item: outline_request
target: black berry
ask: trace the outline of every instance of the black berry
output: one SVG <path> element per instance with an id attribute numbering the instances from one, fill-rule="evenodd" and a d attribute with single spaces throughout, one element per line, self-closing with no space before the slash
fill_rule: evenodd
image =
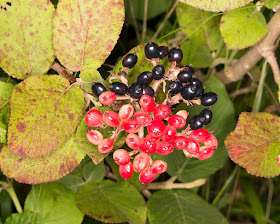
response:
<path id="1" fill-rule="evenodd" d="M 193 77 L 193 73 L 189 72 L 191 71 L 184 70 L 180 72 L 177 76 L 178 80 L 183 83 L 187 83 L 191 82 Z"/>
<path id="2" fill-rule="evenodd" d="M 194 70 L 192 66 L 193 65 L 189 65 L 185 67 L 187 68 L 183 69 L 185 70 L 193 74 L 194 74 Z"/>
<path id="3" fill-rule="evenodd" d="M 143 85 L 139 83 L 135 82 L 137 83 L 130 84 L 132 85 L 130 86 L 128 92 L 131 97 L 136 99 L 140 98 L 143 94 Z"/>
<path id="4" fill-rule="evenodd" d="M 120 82 L 115 82 L 110 85 L 110 90 L 116 94 L 117 95 L 125 95 L 128 91 L 128 87 L 124 84 Z"/>
<path id="5" fill-rule="evenodd" d="M 93 94 L 97 96 L 98 98 L 100 94 L 106 91 L 107 91 L 104 85 L 98 82 L 93 82 L 92 85 L 92 90 Z"/>
<path id="6" fill-rule="evenodd" d="M 197 130 L 201 128 L 202 128 L 204 120 L 204 117 L 200 115 L 196 115 L 192 117 L 189 121 L 190 128 L 193 130 Z"/>
<path id="7" fill-rule="evenodd" d="M 186 100 L 191 100 L 195 98 L 196 94 L 196 86 L 190 85 L 192 84 L 188 84 L 186 85 L 181 89 L 181 93 L 182 97 Z"/>
<path id="8" fill-rule="evenodd" d="M 171 81 L 168 86 L 168 91 L 169 89 L 171 94 L 176 94 L 180 92 L 182 88 L 182 84 L 180 82 L 176 81 Z"/>
<path id="9" fill-rule="evenodd" d="M 196 88 L 196 96 L 194 97 L 198 97 L 201 96 L 204 92 L 204 87 L 201 85 L 197 85 Z"/>
<path id="10" fill-rule="evenodd" d="M 152 73 L 153 77 L 155 80 L 159 80 L 163 78 L 165 73 L 165 69 L 163 65 L 157 65 L 153 68 Z"/>
<path id="11" fill-rule="evenodd" d="M 159 52 L 158 54 L 159 48 L 157 44 L 153 42 L 150 42 L 146 44 L 145 49 L 145 54 L 148 59 L 158 58 L 159 56 Z"/>
<path id="12" fill-rule="evenodd" d="M 154 91 L 152 87 L 148 86 L 143 86 L 143 95 L 151 95 L 149 96 L 154 97 Z"/>
<path id="13" fill-rule="evenodd" d="M 192 85 L 199 86 L 203 86 L 203 84 L 199 79 L 195 78 L 193 78 L 191 82 Z"/>
<path id="14" fill-rule="evenodd" d="M 216 93 L 212 92 L 209 92 L 202 94 L 200 100 L 201 98 L 201 104 L 204 106 L 209 106 L 215 104 L 218 99 L 218 95 Z"/>
<path id="15" fill-rule="evenodd" d="M 213 117 L 212 113 L 211 108 L 205 108 L 205 109 L 201 111 L 200 115 L 204 117 L 204 125 L 206 125 L 210 123 L 212 119 L 212 115 Z"/>
<path id="16" fill-rule="evenodd" d="M 174 62 L 179 63 L 182 61 L 183 55 L 182 50 L 180 48 L 176 47 L 177 48 L 172 48 L 168 53 L 168 59 L 170 62 Z"/>
<path id="17" fill-rule="evenodd" d="M 160 60 L 161 59 L 165 58 L 168 54 L 169 50 L 167 46 L 160 46 L 158 51 L 159 55 Z"/>
<path id="18" fill-rule="evenodd" d="M 151 72 L 145 71 L 138 75 L 137 80 L 137 82 L 143 85 L 148 85 L 152 82 L 153 78 L 153 76 Z"/>
<path id="19" fill-rule="evenodd" d="M 123 59 L 122 64 L 125 68 L 126 67 L 131 68 L 135 66 L 137 62 L 137 56 L 134 52 L 134 54 L 132 53 L 127 54 Z"/>

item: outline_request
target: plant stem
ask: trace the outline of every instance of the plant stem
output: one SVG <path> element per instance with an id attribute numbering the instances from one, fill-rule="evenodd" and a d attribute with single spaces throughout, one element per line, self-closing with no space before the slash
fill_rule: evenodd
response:
<path id="1" fill-rule="evenodd" d="M 58 75 L 60 75 L 68 79 L 71 83 L 75 83 L 76 82 L 76 78 L 61 65 L 57 62 L 53 62 L 53 63 L 50 68 L 54 70 L 60 74 Z"/>
<path id="2" fill-rule="evenodd" d="M 198 179 L 192 182 L 188 183 L 175 183 L 167 181 L 163 182 L 153 183 L 151 183 L 147 185 L 147 189 L 151 190 L 162 189 L 189 189 L 201 186 L 205 184 L 206 180 L 205 178 L 201 179 Z"/>
<path id="3" fill-rule="evenodd" d="M 142 43 L 146 42 L 145 41 L 146 35 L 147 26 L 147 22 L 148 6 L 148 1 L 150 0 L 145 0 L 144 10 L 143 23 L 142 38 Z"/>
<path id="4" fill-rule="evenodd" d="M 137 21 L 136 19 L 134 10 L 132 0 L 128 0 L 129 5 L 132 18 L 133 22 L 136 35 L 138 43 L 140 44 L 141 43 L 141 39 L 139 31 L 137 25 Z"/>

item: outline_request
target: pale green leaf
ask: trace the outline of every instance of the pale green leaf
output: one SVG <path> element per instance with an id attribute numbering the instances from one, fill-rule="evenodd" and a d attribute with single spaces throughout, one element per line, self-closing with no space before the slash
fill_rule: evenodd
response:
<path id="1" fill-rule="evenodd" d="M 75 137 L 72 135 L 56 149 L 44 157 L 32 158 L 25 157 L 11 153 L 6 146 L 3 147 L 0 156 L 0 166 L 3 174 L 9 178 L 13 178 L 21 183 L 32 184 L 36 184 L 46 182 L 54 181 L 66 175 L 71 172 L 74 168 L 78 166 L 81 161 L 85 156 L 85 153 L 80 149 L 75 140 Z"/>
<path id="2" fill-rule="evenodd" d="M 7 74 L 19 79 L 23 79 L 33 75 L 41 75 L 48 71 L 49 68 L 54 59 L 54 51 L 52 45 L 52 18 L 54 14 L 54 8 L 50 0 L 0 0 L 0 6 L 6 9 L 0 8 L 0 65 Z M 10 5 L 7 4 L 9 1 Z"/>
<path id="3" fill-rule="evenodd" d="M 28 195 L 25 202 L 24 211 L 30 211 L 35 212 L 41 216 L 41 220 L 40 224 L 78 224 L 82 223 L 83 217 L 84 216 L 75 205 L 75 194 L 69 190 L 61 184 L 57 183 L 48 183 L 40 185 L 34 186 L 31 191 Z"/>
<path id="4" fill-rule="evenodd" d="M 10 98 L 11 97 L 14 86 L 14 85 L 10 84 L 12 83 L 7 83 L 0 81 L 0 111 L 4 105 L 6 105 Z"/>
<path id="5" fill-rule="evenodd" d="M 119 37 L 120 32 L 122 28 L 124 19 L 124 5 L 123 0 L 105 0 L 101 1 L 97 0 L 75 0 L 71 1 L 65 0 L 60 0 L 57 6 L 56 12 L 53 23 L 54 31 L 53 42 L 56 55 L 61 63 L 70 70 L 75 71 L 80 71 L 87 68 L 96 69 L 100 67 L 113 49 Z"/>
<path id="6" fill-rule="evenodd" d="M 40 217 L 39 215 L 32 212 L 24 212 L 22 213 L 14 213 L 6 219 L 4 224 L 37 224 L 41 224 Z"/>
<path id="7" fill-rule="evenodd" d="M 0 143 L 6 143 L 7 137 L 7 125 L 3 123 L 1 117 L 0 118 Z"/>
<path id="8" fill-rule="evenodd" d="M 279 3 L 280 5 L 280 0 L 266 0 L 264 5 L 268 8 L 271 9 L 278 5 Z"/>
<path id="9" fill-rule="evenodd" d="M 11 99 L 11 116 L 8 131 L 8 142 L 9 150 L 13 153 L 32 158 L 44 156 L 56 148 L 68 137 L 73 133 L 83 115 L 84 107 L 84 94 L 77 84 L 70 86 L 68 80 L 60 76 L 54 75 L 38 75 L 30 77 L 19 84 L 15 87 Z"/>
<path id="10" fill-rule="evenodd" d="M 249 6 L 244 7 L 230 11 L 226 13 L 222 17 L 220 27 L 221 33 L 224 40 L 228 49 L 242 49 L 253 45 L 259 41 L 264 37 L 267 32 L 267 27 L 266 20 L 263 14 L 257 11 L 255 4 L 249 4 Z"/>

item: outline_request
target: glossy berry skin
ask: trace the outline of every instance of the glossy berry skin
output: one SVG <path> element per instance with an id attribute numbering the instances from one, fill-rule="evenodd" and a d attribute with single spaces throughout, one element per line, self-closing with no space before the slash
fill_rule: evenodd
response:
<path id="1" fill-rule="evenodd" d="M 179 129 L 183 128 L 186 124 L 186 121 L 182 116 L 178 115 L 173 115 L 168 119 L 168 123 L 171 127 L 172 126 L 178 129 Z"/>
<path id="2" fill-rule="evenodd" d="M 110 90 L 116 94 L 117 95 L 125 95 L 128 91 L 128 87 L 124 84 L 120 82 L 115 82 L 110 85 Z"/>
<path id="3" fill-rule="evenodd" d="M 134 83 L 130 85 L 128 92 L 130 96 L 131 97 L 136 99 L 141 98 L 141 97 L 143 94 L 143 85 L 139 83 Z"/>
<path id="4" fill-rule="evenodd" d="M 106 91 L 107 91 L 104 85 L 98 82 L 93 82 L 92 84 L 92 88 L 91 86 L 93 94 L 97 96 L 98 98 L 100 94 Z"/>
<path id="5" fill-rule="evenodd" d="M 180 92 L 182 88 L 182 83 L 181 83 L 177 81 L 171 81 L 168 85 L 168 90 L 169 90 L 171 94 L 176 94 Z"/>
<path id="6" fill-rule="evenodd" d="M 153 139 L 154 138 L 144 137 L 146 138 L 142 139 L 140 148 L 141 150 L 142 151 L 148 154 L 153 154 L 156 150 L 156 148 L 157 140 Z"/>
<path id="7" fill-rule="evenodd" d="M 143 95 L 150 95 L 148 96 L 154 97 L 155 94 L 153 88 L 149 86 L 143 86 Z"/>
<path id="8" fill-rule="evenodd" d="M 147 95 L 143 95 L 139 101 L 139 103 L 142 109 L 147 112 L 153 112 L 155 109 L 155 102 L 153 98 L 151 96 Z"/>
<path id="9" fill-rule="evenodd" d="M 187 140 L 186 149 L 189 153 L 193 154 L 197 154 L 199 152 L 200 146 L 198 142 L 192 138 L 191 137 L 187 137 Z"/>
<path id="10" fill-rule="evenodd" d="M 158 52 L 159 53 L 159 57 L 160 59 L 164 59 L 168 54 L 169 50 L 167 46 L 160 46 Z"/>
<path id="11" fill-rule="evenodd" d="M 214 104 L 218 99 L 218 95 L 216 93 L 212 92 L 209 92 L 202 94 L 200 100 L 201 98 L 201 104 L 204 106 L 210 106 Z"/>
<path id="12" fill-rule="evenodd" d="M 184 86 L 181 91 L 181 96 L 186 100 L 191 100 L 195 98 L 196 94 L 196 86 L 190 85 L 192 84 L 188 84 Z"/>
<path id="13" fill-rule="evenodd" d="M 168 60 L 171 62 L 176 62 L 177 64 L 181 62 L 183 57 L 183 54 L 181 49 L 177 47 L 170 49 L 168 53 Z"/>
<path id="14" fill-rule="evenodd" d="M 203 93 L 204 95 L 204 87 L 202 86 L 196 86 L 196 96 L 194 97 L 198 97 L 202 95 Z"/>
<path id="15" fill-rule="evenodd" d="M 186 137 L 182 136 L 177 136 L 173 139 L 172 143 L 172 146 L 177 149 L 180 150 L 185 149 L 188 143 L 188 141 Z"/>
<path id="16" fill-rule="evenodd" d="M 118 165 L 125 165 L 129 163 L 130 161 L 130 157 L 127 151 L 123 149 L 120 149 L 116 150 L 113 154 L 113 158 Z"/>
<path id="17" fill-rule="evenodd" d="M 203 84 L 199 79 L 195 78 L 193 78 L 191 82 L 191 85 L 196 86 L 203 86 Z"/>
<path id="18" fill-rule="evenodd" d="M 120 109 L 118 114 L 120 119 L 120 120 L 125 121 L 132 117 L 132 116 L 134 112 L 134 107 L 130 104 L 127 104 L 123 105 Z"/>
<path id="19" fill-rule="evenodd" d="M 193 65 L 190 65 L 186 66 L 184 70 L 186 70 L 186 71 L 191 73 L 194 74 L 194 70 L 192 66 Z"/>
<path id="20" fill-rule="evenodd" d="M 186 110 L 181 110 L 177 112 L 176 115 L 180 115 L 181 116 L 186 120 L 189 114 Z"/>
<path id="21" fill-rule="evenodd" d="M 131 177 L 133 174 L 133 166 L 131 162 L 127 163 L 129 164 L 124 165 L 120 165 L 119 168 L 119 172 L 120 176 L 121 176 L 126 180 L 130 178 L 131 178 Z"/>
<path id="22" fill-rule="evenodd" d="M 143 85 L 149 85 L 153 80 L 153 76 L 151 72 L 147 71 L 140 73 L 137 78 L 137 83 L 139 83 Z"/>
<path id="23" fill-rule="evenodd" d="M 163 134 L 165 129 L 165 125 L 163 121 L 156 119 L 152 121 L 151 121 L 148 126 L 147 129 L 150 134 L 155 137 L 159 137 Z"/>
<path id="24" fill-rule="evenodd" d="M 161 141 L 157 143 L 156 149 L 156 153 L 160 154 L 161 155 L 166 155 L 172 153 L 174 149 L 171 143 L 162 141 Z"/>
<path id="25" fill-rule="evenodd" d="M 139 136 L 133 133 L 129 134 L 128 134 L 126 138 L 126 144 L 127 144 L 129 148 L 134 149 L 139 149 L 141 145 L 141 140 Z"/>
<path id="26" fill-rule="evenodd" d="M 202 128 L 204 120 L 204 118 L 200 115 L 194 115 L 189 121 L 190 128 L 193 130 L 197 130 L 201 128 Z"/>
<path id="27" fill-rule="evenodd" d="M 99 102 L 105 105 L 109 105 L 113 104 L 116 99 L 116 94 L 114 92 L 108 91 L 103 92 L 102 94 L 100 94 L 99 98 Z"/>
<path id="28" fill-rule="evenodd" d="M 102 118 L 103 118 L 104 123 L 111 127 L 116 127 L 120 125 L 120 120 L 119 116 L 116 112 L 112 111 L 105 111 L 103 114 Z"/>
<path id="29" fill-rule="evenodd" d="M 142 111 L 137 111 L 139 112 L 134 113 L 134 115 L 133 115 L 136 119 L 141 125 L 141 126 L 145 127 L 149 125 L 148 124 L 152 121 L 151 115 L 146 112 Z"/>
<path id="30" fill-rule="evenodd" d="M 139 178 L 140 182 L 143 184 L 151 183 L 155 178 L 155 176 L 156 174 L 152 172 L 153 171 L 149 168 L 145 170 L 140 173 Z"/>
<path id="31" fill-rule="evenodd" d="M 201 111 L 200 115 L 204 117 L 204 125 L 206 125 L 210 123 L 212 119 L 212 115 L 213 117 L 212 113 L 211 108 L 205 108 L 205 109 Z"/>
<path id="32" fill-rule="evenodd" d="M 158 174 L 164 173 L 167 169 L 167 163 L 161 160 L 157 160 L 153 161 L 153 162 L 151 166 L 151 169 L 153 173 Z"/>
<path id="33" fill-rule="evenodd" d="M 88 111 L 86 115 L 85 116 L 85 122 L 88 126 L 93 127 L 98 127 L 102 125 L 102 113 L 99 111 L 95 109 L 91 109 L 93 110 Z"/>
<path id="34" fill-rule="evenodd" d="M 159 80 L 163 78 L 165 73 L 165 69 L 163 65 L 157 65 L 153 68 L 152 73 L 153 77 L 155 80 Z"/>
<path id="35" fill-rule="evenodd" d="M 141 126 L 140 122 L 135 119 L 129 119 L 127 120 L 122 123 L 122 127 L 126 132 L 131 133 L 135 133 L 139 131 L 141 127 Z"/>
<path id="36" fill-rule="evenodd" d="M 128 54 L 123 58 L 122 65 L 125 67 L 131 68 L 135 66 L 137 62 L 137 58 L 138 59 L 136 54 L 134 53 L 130 53 Z"/>
<path id="37" fill-rule="evenodd" d="M 145 54 L 148 59 L 158 58 L 159 57 L 159 53 L 158 52 L 159 48 L 157 44 L 153 42 L 150 42 L 146 44 L 145 47 Z"/>
<path id="38" fill-rule="evenodd" d="M 133 168 L 135 172 L 140 172 L 148 168 L 149 166 L 150 158 L 147 153 L 142 152 L 140 153 L 134 157 L 133 164 Z"/>
<path id="39" fill-rule="evenodd" d="M 201 143 L 206 141 L 210 138 L 211 134 L 207 131 L 209 130 L 204 129 L 200 128 L 202 129 L 194 130 L 192 131 L 191 136 L 194 139 L 198 142 Z"/>
<path id="40" fill-rule="evenodd" d="M 170 114 L 171 110 L 170 106 L 162 104 L 158 106 L 155 109 L 153 115 L 154 113 L 154 117 L 155 119 L 159 119 L 161 120 L 167 118 Z"/>
<path id="41" fill-rule="evenodd" d="M 162 140 L 168 142 L 172 141 L 175 137 L 177 133 L 177 129 L 175 127 L 168 125 L 165 128 L 165 130 L 162 136 L 161 135 Z"/>
<path id="42" fill-rule="evenodd" d="M 206 141 L 203 143 L 206 145 L 208 145 L 214 148 L 215 150 L 218 146 L 218 142 L 215 136 L 211 134 L 210 138 Z"/>
<path id="43" fill-rule="evenodd" d="M 90 130 L 90 128 L 87 132 L 86 136 L 89 142 L 90 142 L 95 145 L 99 145 L 103 139 L 103 136 L 99 131 L 95 130 Z"/>
<path id="44" fill-rule="evenodd" d="M 202 146 L 199 151 L 197 155 L 197 158 L 200 160 L 204 160 L 208 159 L 213 156 L 214 152 L 214 148 L 210 146 Z"/>
<path id="45" fill-rule="evenodd" d="M 177 76 L 177 79 L 182 83 L 189 83 L 191 82 L 193 77 L 193 73 L 188 72 L 190 71 L 185 70 L 181 71 Z"/>
<path id="46" fill-rule="evenodd" d="M 101 153 L 108 153 L 113 149 L 114 143 L 112 139 L 103 139 L 99 145 L 98 146 L 98 151 Z"/>

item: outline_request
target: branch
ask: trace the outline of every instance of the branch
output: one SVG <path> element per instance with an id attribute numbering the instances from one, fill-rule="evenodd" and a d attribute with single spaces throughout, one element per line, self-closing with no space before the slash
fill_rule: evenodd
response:
<path id="1" fill-rule="evenodd" d="M 201 186 L 205 184 L 206 180 L 205 178 L 201 179 L 198 179 L 192 182 L 188 183 L 175 183 L 167 181 L 163 182 L 153 183 L 151 183 L 147 185 L 147 189 L 151 190 L 162 189 L 189 189 Z"/>
<path id="2" fill-rule="evenodd" d="M 53 62 L 50 68 L 54 70 L 59 73 L 59 75 L 63 76 L 63 77 L 68 79 L 71 83 L 75 83 L 76 82 L 76 78 L 62 66 L 57 62 Z"/>
<path id="3" fill-rule="evenodd" d="M 225 71 L 224 81 L 226 84 L 232 82 L 242 79 L 245 74 L 254 66 L 255 66 L 262 57 L 266 58 L 269 63 L 270 64 L 274 74 L 274 79 L 278 86 L 279 82 L 279 77 L 280 77 L 278 64 L 277 63 L 274 52 L 275 48 L 275 42 L 280 34 L 280 10 L 278 10 L 271 19 L 268 24 L 268 32 L 266 36 L 258 43 L 246 52 L 246 54 L 242 56 L 238 62 L 227 68 Z"/>

